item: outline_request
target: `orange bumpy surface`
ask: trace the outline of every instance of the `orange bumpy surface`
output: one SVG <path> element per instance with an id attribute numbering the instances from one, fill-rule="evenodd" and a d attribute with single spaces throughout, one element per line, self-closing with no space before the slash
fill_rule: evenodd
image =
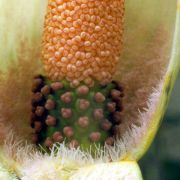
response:
<path id="1" fill-rule="evenodd" d="M 124 6 L 124 0 L 49 0 L 47 13 L 45 18 L 43 38 L 43 48 L 42 52 L 43 56 L 42 60 L 46 71 L 49 78 L 53 80 L 60 80 L 65 79 L 69 81 L 74 85 L 78 85 L 82 81 L 88 85 L 93 85 L 94 80 L 107 82 L 111 80 L 114 73 L 119 59 L 122 43 L 123 26 Z"/>

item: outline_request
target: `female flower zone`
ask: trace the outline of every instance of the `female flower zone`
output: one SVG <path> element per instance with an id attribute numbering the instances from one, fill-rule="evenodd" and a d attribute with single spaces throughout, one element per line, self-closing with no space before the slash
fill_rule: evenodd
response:
<path id="1" fill-rule="evenodd" d="M 0 107 L 0 179 L 21 179 L 25 180 L 58 179 L 70 179 L 74 180 L 81 179 L 114 179 L 143 179 L 140 170 L 136 162 L 144 155 L 153 140 L 165 111 L 172 88 L 179 69 L 180 49 L 180 2 L 175 0 L 170 3 L 163 0 L 149 0 L 145 1 L 139 0 L 132 1 L 116 0 L 31 0 L 27 1 L 21 0 L 12 0 L 10 4 L 4 0 L 0 0 L 0 35 L 1 39 L 0 52 L 1 69 L 0 78 L 0 92 L 1 96 Z"/>

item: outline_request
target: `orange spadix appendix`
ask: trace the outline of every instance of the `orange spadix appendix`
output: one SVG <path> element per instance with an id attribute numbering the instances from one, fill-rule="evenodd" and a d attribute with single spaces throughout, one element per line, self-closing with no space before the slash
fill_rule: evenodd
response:
<path id="1" fill-rule="evenodd" d="M 69 1 L 65 0 L 49 0 L 47 12 L 45 18 L 42 47 L 42 60 L 47 77 L 43 76 L 37 76 L 34 78 L 33 89 L 31 125 L 35 130 L 33 137 L 33 142 L 41 144 L 48 148 L 52 147 L 54 143 L 60 143 L 64 142 L 70 147 L 80 147 L 88 148 L 94 144 L 106 145 L 113 145 L 116 138 L 116 130 L 121 122 L 121 112 L 123 109 L 122 103 L 123 91 L 122 85 L 118 82 L 112 80 L 118 63 L 122 46 L 123 23 L 124 11 L 124 0 L 73 0 Z"/>
<path id="2" fill-rule="evenodd" d="M 116 70 L 116 67 L 119 60 L 122 44 L 123 25 L 124 7 L 124 0 L 73 0 L 69 1 L 65 0 L 49 0 L 48 9 L 45 19 L 43 42 L 43 58 L 44 68 L 49 78 L 53 80 L 60 80 L 65 79 L 73 84 L 83 82 L 88 85 L 92 85 L 94 81 L 103 81 L 110 82 Z"/>

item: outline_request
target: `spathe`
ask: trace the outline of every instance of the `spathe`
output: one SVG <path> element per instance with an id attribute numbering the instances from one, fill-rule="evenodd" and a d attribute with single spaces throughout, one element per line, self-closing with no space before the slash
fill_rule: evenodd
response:
<path id="1" fill-rule="evenodd" d="M 176 0 L 174 0 L 170 3 L 167 1 L 140 1 L 126 2 L 126 21 L 125 34 L 124 51 L 117 76 L 123 81 L 127 88 L 126 110 L 124 115 L 128 122 L 123 136 L 116 148 L 111 150 L 113 158 L 116 162 L 119 159 L 130 159 L 137 160 L 145 153 L 152 141 L 156 133 L 165 110 L 179 67 L 179 54 L 180 50 L 179 23 L 179 1 L 176 9 Z M 30 93 L 31 79 L 36 72 L 40 72 L 41 67 L 39 64 L 42 27 L 43 19 L 46 6 L 46 1 L 35 1 L 33 0 L 28 2 L 13 0 L 10 4 L 5 1 L 0 1 L 0 19 L 1 27 L 0 34 L 1 38 L 0 55 L 0 60 L 2 64 L 1 86 L 0 90 L 1 94 L 1 122 L 2 144 L 8 133 L 10 128 L 12 128 L 16 137 L 18 133 L 21 138 L 27 139 L 31 131 L 27 124 L 27 120 L 30 113 L 28 102 L 30 99 Z M 30 148 L 21 149 L 18 153 L 19 146 L 11 146 L 14 142 L 6 147 L 12 150 L 12 157 L 15 157 L 16 152 L 21 155 L 20 152 Z M 175 18 L 177 10 L 177 17 Z"/>

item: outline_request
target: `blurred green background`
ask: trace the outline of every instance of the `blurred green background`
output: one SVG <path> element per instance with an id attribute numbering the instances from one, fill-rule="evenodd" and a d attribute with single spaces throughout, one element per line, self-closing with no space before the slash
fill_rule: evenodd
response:
<path id="1" fill-rule="evenodd" d="M 154 142 L 146 155 L 141 159 L 139 163 L 141 168 L 144 179 L 145 180 L 180 180 L 180 74 L 177 80 L 173 91 L 172 94 L 169 106 L 160 129 L 154 141 Z"/>

